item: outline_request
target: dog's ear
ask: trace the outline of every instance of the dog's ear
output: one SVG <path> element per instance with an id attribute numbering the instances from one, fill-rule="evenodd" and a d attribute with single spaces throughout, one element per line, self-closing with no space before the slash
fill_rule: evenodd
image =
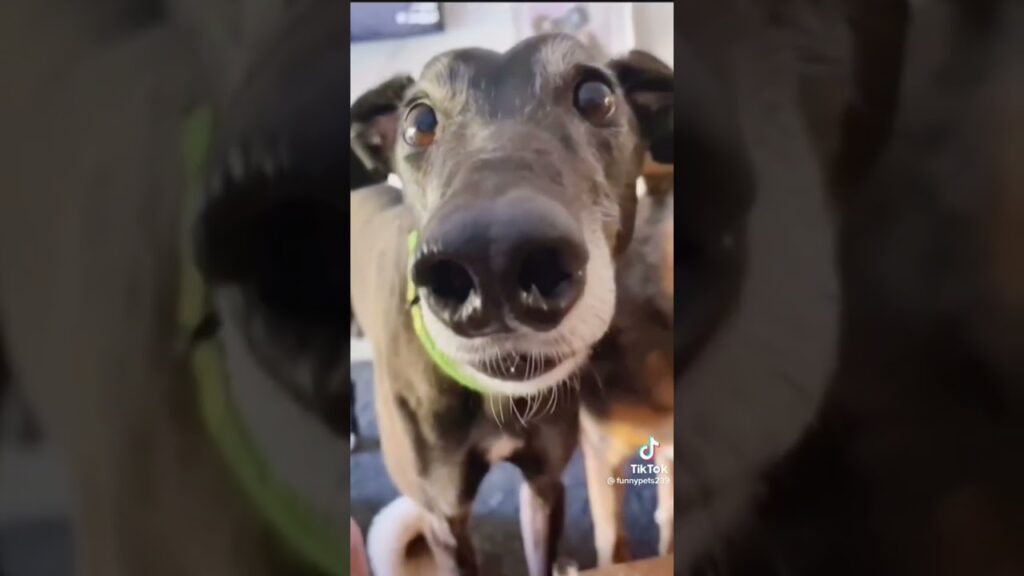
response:
<path id="1" fill-rule="evenodd" d="M 405 92 L 414 80 L 408 76 L 397 76 L 372 89 L 358 98 L 351 106 L 351 140 L 350 145 L 353 154 L 374 179 L 370 182 L 353 182 L 353 187 L 360 187 L 374 182 L 383 180 L 392 169 L 392 156 L 397 133 L 399 107 Z"/>
<path id="2" fill-rule="evenodd" d="M 674 73 L 670 67 L 651 54 L 638 50 L 634 50 L 622 58 L 613 60 L 608 64 L 621 85 L 640 127 L 641 135 L 645 142 L 654 161 L 665 164 L 673 164 L 674 86 Z"/>

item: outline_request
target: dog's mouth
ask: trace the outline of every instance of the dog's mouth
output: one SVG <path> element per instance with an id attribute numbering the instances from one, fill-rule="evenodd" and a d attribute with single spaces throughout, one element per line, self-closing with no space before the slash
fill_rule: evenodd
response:
<path id="1" fill-rule="evenodd" d="M 473 367 L 481 373 L 496 379 L 508 381 L 529 381 L 553 371 L 561 362 L 559 359 L 549 355 L 509 353 L 474 363 Z"/>

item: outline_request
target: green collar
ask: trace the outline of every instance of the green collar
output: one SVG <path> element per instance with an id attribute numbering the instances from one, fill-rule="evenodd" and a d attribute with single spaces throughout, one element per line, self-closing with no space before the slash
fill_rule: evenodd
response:
<path id="1" fill-rule="evenodd" d="M 344 529 L 335 528 L 322 516 L 309 509 L 304 501 L 287 486 L 275 478 L 253 442 L 240 416 L 232 403 L 227 383 L 226 363 L 220 342 L 215 338 L 207 338 L 194 343 L 190 350 L 190 362 L 203 421 L 212 440 L 216 445 L 243 492 L 264 522 L 295 558 L 316 573 L 326 576 L 347 576 L 349 572 L 349 547 L 344 546 L 347 522 Z M 189 226 L 192 216 L 198 213 L 204 172 L 210 148 L 214 114 L 208 106 L 192 111 L 184 127 L 184 157 L 186 172 L 186 196 L 181 243 L 183 247 L 178 317 L 180 327 L 188 342 L 207 314 L 208 295 L 199 272 L 192 260 Z"/>
<path id="2" fill-rule="evenodd" d="M 411 277 L 411 267 L 418 242 L 418 231 L 412 230 L 407 238 L 410 272 L 407 282 L 406 300 L 409 307 L 414 330 L 422 346 L 437 368 L 444 374 L 462 386 L 479 393 L 483 393 L 482 387 L 471 377 L 460 369 L 451 359 L 438 349 L 425 328 L 416 290 Z"/>

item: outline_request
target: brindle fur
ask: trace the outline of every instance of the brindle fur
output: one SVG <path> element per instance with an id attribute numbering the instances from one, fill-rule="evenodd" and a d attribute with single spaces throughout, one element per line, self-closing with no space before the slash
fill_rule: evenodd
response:
<path id="1" fill-rule="evenodd" d="M 638 209 L 636 237 L 621 259 L 616 272 L 617 290 L 616 315 L 609 333 L 594 352 L 593 381 L 582 389 L 581 443 L 586 463 L 588 492 L 595 529 L 595 544 L 599 566 L 626 560 L 630 556 L 622 509 L 625 485 L 608 485 L 607 478 L 629 476 L 624 466 L 652 436 L 661 444 L 654 463 L 669 470 L 661 475 L 655 516 L 660 532 L 658 547 L 661 554 L 671 553 L 673 543 L 674 397 L 689 363 L 711 339 L 736 302 L 744 271 L 746 217 L 755 193 L 750 165 L 740 134 L 711 79 L 683 45 L 681 63 L 681 125 L 675 159 L 684 175 L 679 197 L 657 185 L 666 179 L 654 165 L 654 185 Z M 673 207 L 679 201 L 681 252 L 675 253 L 676 230 Z M 678 318 L 674 301 L 677 275 L 681 277 Z"/>

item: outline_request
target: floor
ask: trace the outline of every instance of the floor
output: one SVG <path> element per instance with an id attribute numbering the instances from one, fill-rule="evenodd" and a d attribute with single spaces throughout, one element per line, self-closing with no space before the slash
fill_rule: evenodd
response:
<path id="1" fill-rule="evenodd" d="M 503 463 L 490 471 L 475 500 L 472 532 L 486 573 L 494 576 L 525 574 L 526 570 L 518 521 L 518 493 L 521 475 L 514 466 Z M 353 364 L 352 374 L 356 384 L 357 414 L 362 436 L 351 461 L 351 496 L 352 514 L 365 533 L 374 514 L 398 495 L 389 480 L 376 442 L 377 432 L 373 409 L 372 364 L 364 361 Z M 562 477 L 567 490 L 564 530 L 560 549 L 562 554 L 576 561 L 582 569 L 595 564 L 592 529 L 581 456 L 578 450 Z M 655 486 L 630 486 L 626 490 L 625 519 L 634 556 L 640 558 L 656 555 L 658 531 L 653 519 L 656 497 Z"/>

